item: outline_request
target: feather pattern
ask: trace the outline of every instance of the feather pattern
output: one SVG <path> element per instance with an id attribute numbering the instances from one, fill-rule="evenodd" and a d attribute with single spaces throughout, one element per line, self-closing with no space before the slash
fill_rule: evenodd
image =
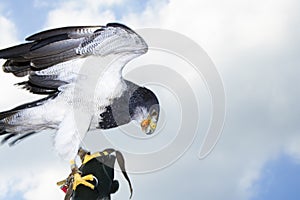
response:
<path id="1" fill-rule="evenodd" d="M 70 159 L 74 156 L 79 145 L 87 130 L 96 127 L 89 127 L 92 119 L 97 121 L 102 120 L 100 114 L 103 113 L 115 98 L 119 98 L 127 88 L 127 86 L 122 77 L 122 68 L 132 59 L 147 52 L 147 45 L 141 37 L 129 28 L 124 25 L 115 23 L 111 23 L 104 26 L 83 26 L 58 28 L 41 32 L 33 35 L 26 38 L 27 43 L 0 50 L 0 57 L 7 60 L 3 66 L 4 72 L 11 73 L 18 77 L 28 76 L 28 80 L 16 84 L 35 94 L 48 94 L 49 96 L 41 100 L 23 105 L 9 111 L 0 113 L 0 134 L 9 134 L 3 140 L 4 142 L 14 138 L 13 144 L 35 133 L 48 129 L 52 129 L 57 130 L 55 141 L 55 146 L 59 154 L 63 155 L 65 158 Z M 98 67 L 105 68 L 104 72 L 100 75 L 95 94 L 89 94 L 83 90 L 81 94 L 75 93 L 75 87 L 82 84 L 77 81 L 84 81 L 85 74 L 81 74 L 81 69 L 84 62 L 91 56 L 104 57 L 111 56 L 115 56 L 115 62 L 110 66 L 101 66 L 101 62 Z M 74 108 L 81 108 L 87 104 L 95 97 L 93 113 L 83 113 L 91 117 L 86 117 L 88 126 L 79 133 L 75 126 L 73 117 L 69 115 Z"/>

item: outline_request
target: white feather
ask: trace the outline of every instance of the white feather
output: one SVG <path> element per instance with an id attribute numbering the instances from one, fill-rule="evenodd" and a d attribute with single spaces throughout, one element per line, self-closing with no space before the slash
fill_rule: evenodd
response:
<path id="1" fill-rule="evenodd" d="M 84 138 L 90 124 L 91 118 L 91 117 L 88 113 L 84 113 L 80 111 L 76 111 L 72 111 L 67 113 L 65 117 L 61 123 L 60 122 L 59 128 L 57 132 L 55 137 L 54 144 L 56 150 L 60 156 L 68 160 L 74 159 L 77 153 L 79 147 L 83 139 Z M 80 112 L 81 113 L 76 113 L 76 112 Z"/>
<path id="2" fill-rule="evenodd" d="M 149 114 L 146 108 L 144 107 L 137 107 L 134 113 L 135 113 L 133 117 L 133 119 L 139 123 L 140 123 L 144 120 L 147 119 L 147 118 Z"/>

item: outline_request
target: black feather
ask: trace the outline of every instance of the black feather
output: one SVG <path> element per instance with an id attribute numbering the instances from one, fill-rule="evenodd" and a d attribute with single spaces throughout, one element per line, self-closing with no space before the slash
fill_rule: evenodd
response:
<path id="1" fill-rule="evenodd" d="M 4 122 L 0 122 L 0 135 L 3 135 L 7 133 L 5 129 L 5 123 Z"/>
<path id="2" fill-rule="evenodd" d="M 21 82 L 16 84 L 16 85 L 21 86 L 22 89 L 25 89 L 29 91 L 34 94 L 49 95 L 54 94 L 59 92 L 58 89 L 54 89 L 46 88 L 38 86 L 35 85 L 27 81 L 23 82 Z"/>
<path id="3" fill-rule="evenodd" d="M 60 86 L 67 84 L 67 82 L 59 80 L 57 76 L 58 75 L 41 75 L 31 74 L 29 78 L 29 83 L 33 85 L 38 85 L 40 87 L 48 89 L 53 89 L 57 90 Z"/>
<path id="4" fill-rule="evenodd" d="M 119 27 L 130 31 L 134 31 L 127 26 L 123 24 L 115 22 L 111 23 L 109 23 L 105 26 L 112 27 Z"/>
<path id="5" fill-rule="evenodd" d="M 70 38 L 75 38 L 84 37 L 89 35 L 96 30 L 104 26 L 71 26 L 69 27 L 57 28 L 44 31 L 34 34 L 26 38 L 26 41 L 33 41 L 40 40 L 51 37 L 63 34 L 68 34 Z"/>
<path id="6" fill-rule="evenodd" d="M 29 53 L 23 56 L 29 59 L 39 58 L 40 57 L 45 57 L 60 54 L 71 49 L 76 49 L 80 44 L 82 40 L 83 39 L 65 39 L 67 40 L 63 40 L 50 43 L 46 45 L 40 45 L 40 43 L 36 44 L 40 47 L 33 50 L 32 48 Z M 50 41 L 46 41 L 44 42 L 48 42 Z"/>
<path id="7" fill-rule="evenodd" d="M 23 57 L 20 55 L 23 55 L 29 52 L 31 48 L 35 43 L 36 42 L 32 42 L 30 43 L 26 43 L 15 46 L 0 50 L 0 58 L 7 59 L 18 59 L 18 56 L 20 60 Z"/>
<path id="8" fill-rule="evenodd" d="M 10 134 L 6 135 L 1 141 L 1 145 L 2 144 L 6 143 L 9 139 L 14 137 L 17 135 L 15 134 Z"/>
<path id="9" fill-rule="evenodd" d="M 31 69 L 30 62 L 26 61 L 27 62 L 19 62 L 11 60 L 7 60 L 4 64 L 3 67 L 3 71 L 7 73 L 12 73 L 16 76 L 18 77 L 22 77 L 28 75 L 30 73 Z"/>
<path id="10" fill-rule="evenodd" d="M 47 68 L 60 63 L 63 62 L 70 60 L 76 57 L 79 57 L 79 55 L 77 54 L 75 49 L 71 49 L 66 51 L 65 51 L 58 54 L 47 56 L 35 58 L 33 58 L 31 62 L 32 62 L 34 68 L 43 69 Z"/>
<path id="11" fill-rule="evenodd" d="M 125 80 L 125 82 L 127 86 L 127 90 L 123 92 L 123 93 L 120 97 L 113 100 L 112 104 L 106 107 L 104 112 L 100 114 L 101 119 L 102 119 L 99 123 L 99 127 L 97 128 L 104 129 L 108 129 L 120 126 L 129 123 L 131 120 L 129 112 L 129 100 L 134 91 L 139 87 L 139 86 L 129 81 Z"/>
<path id="12" fill-rule="evenodd" d="M 59 34 L 61 35 L 57 35 L 41 40 L 35 44 L 30 48 L 30 51 L 34 51 L 35 50 L 43 47 L 52 43 L 58 42 L 58 41 L 70 39 L 68 36 L 68 34 Z"/>

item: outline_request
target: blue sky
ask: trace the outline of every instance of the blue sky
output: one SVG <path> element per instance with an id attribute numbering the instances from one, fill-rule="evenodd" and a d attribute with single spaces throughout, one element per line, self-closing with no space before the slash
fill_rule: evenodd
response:
<path id="1" fill-rule="evenodd" d="M 47 20 L 48 11 L 60 5 L 63 2 L 61 1 L 54 0 L 50 2 L 46 1 L 33 0 L 29 1 L 20 1 L 17 3 L 9 0 L 5 0 L 1 2 L 2 4 L 2 10 L 5 16 L 14 21 L 14 22 L 19 28 L 18 36 L 22 39 L 25 36 L 32 34 L 32 31 L 40 30 L 45 24 L 46 18 Z M 126 0 L 126 2 L 121 4 L 109 5 L 102 6 L 97 9 L 101 12 L 104 10 L 109 9 L 113 10 L 114 14 L 115 14 L 116 20 L 120 20 L 124 14 L 129 13 L 137 13 L 141 12 L 145 9 L 147 4 L 152 1 L 146 0 L 144 1 Z M 166 2 L 165 0 L 161 2 Z"/>
<path id="2" fill-rule="evenodd" d="M 180 0 L 160 1 L 156 0 L 142 1 L 128 0 L 98 1 L 96 11 L 86 2 L 93 2 L 86 0 L 78 0 L 75 7 L 69 7 L 68 1 L 53 1 L 33 0 L 16 2 L 4 0 L 0 2 L 0 24 L 2 17 L 9 21 L 16 32 L 16 36 L 8 34 L 3 26 L 0 30 L 0 41 L 7 42 L 23 41 L 25 37 L 49 26 L 57 26 L 61 24 L 74 25 L 81 23 L 94 24 L 98 21 L 105 23 L 111 20 L 124 22 L 134 28 L 149 27 L 165 28 L 184 34 L 201 45 L 215 63 L 223 80 L 226 89 L 227 105 L 227 116 L 222 137 L 213 152 L 203 160 L 199 160 L 197 156 L 207 125 L 207 120 L 201 121 L 198 136 L 190 149 L 174 164 L 159 171 L 142 175 L 132 174 L 136 192 L 133 199 L 180 199 L 185 198 L 215 200 L 223 199 L 244 200 L 279 200 L 284 199 L 295 200 L 300 198 L 300 153 L 299 118 L 300 110 L 298 104 L 300 100 L 299 90 L 300 60 L 298 55 L 300 51 L 300 33 L 298 27 L 300 16 L 299 12 L 300 4 L 295 0 L 281 0 L 274 2 L 254 0 L 250 2 L 230 0 L 225 2 L 220 0 L 206 1 Z M 4 196 L 0 195 L 0 199 L 36 199 L 46 191 L 51 191 L 53 198 L 63 198 L 61 193 L 54 183 L 68 173 L 69 168 L 53 151 L 50 133 L 32 137 L 13 148 L 5 146 L 0 147 L 0 159 L 7 161 L 0 165 L 0 190 Z M 1 111 L 33 97 L 11 86 L 17 81 L 10 76 L 0 73 L 1 92 L 7 94 L 6 98 L 0 98 Z M 115 199 L 122 199 L 128 196 L 126 181 L 122 181 L 123 186 Z M 89 15 L 83 20 L 71 20 L 74 15 L 83 16 L 88 13 L 98 14 L 94 17 Z M 40 152 L 35 158 L 25 158 L 38 147 Z M 209 116 L 209 109 L 200 115 Z M 5 41 L 12 37 L 14 41 Z M 61 171 L 53 170 L 60 167 Z M 160 194 L 159 198 L 155 193 Z M 46 159 L 43 155 L 48 155 Z"/>
<path id="3" fill-rule="evenodd" d="M 35 1 L 28 2 L 20 1 L 18 3 L 6 0 L 2 2 L 2 12 L 4 12 L 4 15 L 14 21 L 18 28 L 19 26 L 18 36 L 21 40 L 22 39 L 26 36 L 31 34 L 33 29 L 34 30 L 40 30 L 43 25 L 44 24 L 47 17 L 47 11 L 52 7 L 44 6 L 35 6 L 33 2 Z M 54 5 L 57 1 L 53 1 Z"/>
<path id="4" fill-rule="evenodd" d="M 258 189 L 257 194 L 251 199 L 256 200 L 264 200 L 266 199 L 279 200 L 283 199 L 296 200 L 300 198 L 299 188 L 300 184 L 300 180 L 299 165 L 294 159 L 285 155 L 283 155 L 273 161 L 271 161 L 265 165 L 263 170 L 263 174 L 255 187 L 259 188 Z"/>

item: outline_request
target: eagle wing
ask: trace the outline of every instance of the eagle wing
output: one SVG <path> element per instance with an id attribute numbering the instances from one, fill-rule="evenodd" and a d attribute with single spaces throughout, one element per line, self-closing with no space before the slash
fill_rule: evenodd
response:
<path id="1" fill-rule="evenodd" d="M 117 54 L 123 52 L 130 52 L 142 54 L 147 51 L 147 46 L 143 39 L 132 30 L 124 25 L 116 23 L 110 23 L 105 26 L 76 26 L 53 29 L 34 34 L 26 38 L 27 43 L 0 50 L 0 57 L 7 60 L 3 66 L 4 72 L 11 73 L 18 77 L 28 76 L 28 80 L 17 84 L 35 94 L 51 94 L 59 92 L 58 88 L 74 81 L 78 75 L 76 71 L 79 65 L 73 61 L 92 55 L 103 56 L 111 54 Z"/>

